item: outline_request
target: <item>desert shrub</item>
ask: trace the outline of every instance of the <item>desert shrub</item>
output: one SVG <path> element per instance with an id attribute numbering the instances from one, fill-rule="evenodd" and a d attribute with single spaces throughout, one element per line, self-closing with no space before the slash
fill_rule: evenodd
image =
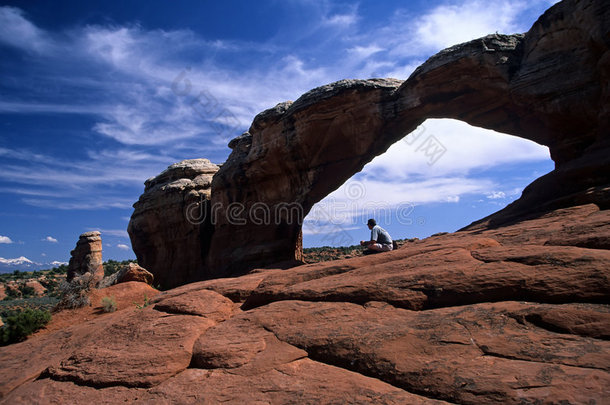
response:
<path id="1" fill-rule="evenodd" d="M 51 296 L 55 296 L 58 289 L 59 285 L 58 281 L 52 278 L 47 278 L 45 279 L 41 279 L 40 282 L 47 290 L 45 295 Z"/>
<path id="2" fill-rule="evenodd" d="M 67 274 L 68 265 L 64 264 L 61 265 L 57 267 L 55 267 L 50 270 L 50 273 L 55 274 Z"/>
<path id="3" fill-rule="evenodd" d="M 10 288 L 6 288 L 5 291 L 6 295 L 5 300 L 11 300 L 19 298 L 20 296 L 18 289 Z"/>
<path id="4" fill-rule="evenodd" d="M 10 344 L 22 341 L 28 336 L 45 326 L 51 319 L 50 311 L 33 309 L 25 309 L 25 310 L 17 314 L 7 317 L 5 325 L 0 330 L 1 334 L 1 344 L 4 345 Z"/>
<path id="5" fill-rule="evenodd" d="M 61 296 L 60 297 L 60 301 L 57 305 L 56 309 L 71 309 L 83 307 L 90 304 L 89 293 L 95 286 L 95 281 L 93 275 L 87 272 L 85 275 L 75 278 L 71 282 L 63 281 L 60 285 Z"/>
<path id="6" fill-rule="evenodd" d="M 134 303 L 136 307 L 136 309 L 140 309 L 140 310 L 145 308 L 149 306 L 150 305 L 150 301 L 147 295 L 145 293 L 144 297 L 144 301 L 142 305 L 139 304 L 135 302 Z"/>
<path id="7" fill-rule="evenodd" d="M 32 287 L 28 286 L 24 283 L 19 286 L 19 290 L 21 293 L 23 298 L 31 297 L 36 295 L 36 290 Z"/>
<path id="8" fill-rule="evenodd" d="M 13 279 L 15 280 L 22 279 L 27 277 L 27 272 L 22 272 L 18 270 L 15 270 L 13 273 Z"/>
<path id="9" fill-rule="evenodd" d="M 116 301 L 114 297 L 103 297 L 101 301 L 102 308 L 104 312 L 108 313 L 111 312 L 115 312 L 117 309 L 117 305 Z"/>

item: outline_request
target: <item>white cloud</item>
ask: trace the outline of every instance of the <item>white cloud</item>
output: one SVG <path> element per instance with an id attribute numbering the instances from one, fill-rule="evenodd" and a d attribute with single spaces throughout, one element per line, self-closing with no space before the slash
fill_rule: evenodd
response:
<path id="1" fill-rule="evenodd" d="M 117 244 L 116 247 L 122 250 L 128 250 L 130 249 L 129 246 L 128 246 L 124 244 Z"/>
<path id="2" fill-rule="evenodd" d="M 477 0 L 451 5 L 440 5 L 424 16 L 416 24 L 416 36 L 422 45 L 431 49 L 441 49 L 487 35 L 494 32 L 511 33 L 524 30 L 526 27 L 520 27 L 516 17 L 528 6 L 526 1 L 505 1 L 493 2 Z"/>
<path id="3" fill-rule="evenodd" d="M 549 148 L 524 139 L 472 126 L 460 121 L 448 119 L 434 119 L 427 121 L 415 131 L 393 145 L 384 153 L 365 166 L 363 173 L 380 178 L 388 178 L 406 181 L 418 175 L 438 177 L 459 174 L 466 174 L 473 170 L 491 167 L 509 163 L 548 161 L 550 157 Z M 438 143 L 438 154 L 430 156 L 425 151 L 432 141 Z M 431 148 L 428 153 L 435 152 Z"/>
<path id="4" fill-rule="evenodd" d="M 354 25 L 358 21 L 358 17 L 356 12 L 345 14 L 337 14 L 327 17 L 323 20 L 323 24 L 337 27 L 341 28 L 345 28 Z"/>
<path id="5" fill-rule="evenodd" d="M 361 58 L 367 58 L 374 54 L 384 50 L 384 49 L 376 45 L 362 46 L 358 45 L 354 47 L 347 49 L 348 52 L 353 54 Z"/>
<path id="6" fill-rule="evenodd" d="M 490 199 L 502 199 L 506 198 L 506 193 L 501 191 L 493 191 L 487 195 L 487 198 Z"/>
<path id="7" fill-rule="evenodd" d="M 541 12 L 545 10 L 549 5 L 547 0 L 501 0 L 494 2 L 489 2 L 482 0 L 465 0 L 461 1 L 444 1 L 420 15 L 414 15 L 410 9 L 401 9 L 397 10 L 391 22 L 375 32 L 375 37 L 385 39 L 384 45 L 389 49 L 390 60 L 405 57 L 414 57 L 429 56 L 447 47 L 478 38 L 496 32 L 508 34 L 526 32 Z"/>
<path id="8" fill-rule="evenodd" d="M 11 244 L 14 242 L 9 238 L 11 237 L 5 236 L 1 236 L 0 234 L 0 244 Z"/>
<path id="9" fill-rule="evenodd" d="M 57 261 L 53 261 L 49 263 L 50 265 L 55 266 L 67 265 L 69 263 L 67 262 Z"/>
<path id="10" fill-rule="evenodd" d="M 57 239 L 52 237 L 53 236 L 48 236 L 42 241 L 46 241 L 52 243 L 58 243 L 58 240 Z"/>

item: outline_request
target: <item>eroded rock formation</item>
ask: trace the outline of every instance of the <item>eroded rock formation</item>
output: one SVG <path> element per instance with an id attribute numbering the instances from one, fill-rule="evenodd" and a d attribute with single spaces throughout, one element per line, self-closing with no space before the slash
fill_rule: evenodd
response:
<path id="1" fill-rule="evenodd" d="M 136 254 L 138 263 L 154 274 L 156 282 L 166 288 L 176 286 L 201 278 L 201 274 L 205 274 L 203 268 L 213 230 L 208 214 L 212 176 L 218 171 L 218 166 L 205 159 L 193 159 L 180 162 L 172 165 L 159 175 L 145 181 L 145 191 L 134 205 L 134 209 L 128 229 L 133 249 Z"/>
<path id="2" fill-rule="evenodd" d="M 164 274 L 172 273 L 171 285 L 183 284 L 184 280 L 203 279 L 242 273 L 250 269 L 278 262 L 297 263 L 301 258 L 301 220 L 312 206 L 341 185 L 367 163 L 429 118 L 454 118 L 482 127 L 529 139 L 548 146 L 557 168 L 525 189 L 522 198 L 492 216 L 472 225 L 472 229 L 482 229 L 577 204 L 595 203 L 604 208 L 610 207 L 610 117 L 608 76 L 610 71 L 609 35 L 610 9 L 604 0 L 566 0 L 550 8 L 526 34 L 506 35 L 495 34 L 443 50 L 422 65 L 404 82 L 391 79 L 345 80 L 311 90 L 294 102 L 284 102 L 256 116 L 248 132 L 230 142 L 233 152 L 212 179 L 212 196 L 206 188 L 206 195 L 214 209 L 214 225 L 193 227 L 185 221 L 184 199 L 190 191 L 178 189 L 172 194 L 178 202 L 167 219 L 157 214 L 153 226 L 139 226 L 146 205 L 154 206 L 164 199 L 148 189 L 137 204 L 130 228 L 132 244 L 140 262 L 161 278 L 162 286 L 170 282 Z M 191 249 L 202 245 L 194 254 Z"/>
<path id="3" fill-rule="evenodd" d="M 343 183 L 374 157 L 382 153 L 392 144 L 411 132 L 427 118 L 454 118 L 482 127 L 529 139 L 548 146 L 557 169 L 525 189 L 522 199 L 484 221 L 483 226 L 496 226 L 509 220 L 557 208 L 592 202 L 607 208 L 610 202 L 609 91 L 610 54 L 609 49 L 610 6 L 604 1 L 565 1 L 549 9 L 525 35 L 492 35 L 447 49 L 434 56 L 416 70 L 404 83 L 394 80 L 345 80 L 312 90 L 293 103 L 283 103 L 258 115 L 249 130 L 249 136 L 234 141 L 234 151 L 213 180 L 212 204 L 226 207 L 238 203 L 249 209 L 253 204 L 265 204 L 271 208 L 285 202 L 296 203 L 306 215 L 313 205 Z M 208 260 L 209 267 L 223 274 L 238 273 L 252 266 L 283 260 L 298 259 L 299 223 L 286 224 L 283 218 L 276 218 L 280 224 L 257 225 L 250 220 L 246 226 L 236 225 L 227 219 L 228 215 L 219 215 Z"/>
<path id="4" fill-rule="evenodd" d="M 194 283 L 155 295 L 150 306 L 136 310 L 132 307 L 57 331 L 39 335 L 20 344 L 0 348 L 0 402 L 4 404 L 82 402 L 119 403 L 350 403 L 417 404 L 451 403 L 476 404 L 570 403 L 575 404 L 605 403 L 610 385 L 610 250 L 610 212 L 591 204 L 551 212 L 541 217 L 498 229 L 447 234 L 405 244 L 398 250 L 382 254 L 302 266 L 286 270 L 266 269 L 235 278 L 225 278 Z M 125 283 L 110 288 L 142 287 L 141 283 Z"/>
<path id="5" fill-rule="evenodd" d="M 94 285 L 103 279 L 104 275 L 102 252 L 102 242 L 99 231 L 92 231 L 81 234 L 74 250 L 71 251 L 71 257 L 69 261 L 67 273 L 67 280 L 72 281 L 73 279 L 88 273 L 92 275 Z"/>

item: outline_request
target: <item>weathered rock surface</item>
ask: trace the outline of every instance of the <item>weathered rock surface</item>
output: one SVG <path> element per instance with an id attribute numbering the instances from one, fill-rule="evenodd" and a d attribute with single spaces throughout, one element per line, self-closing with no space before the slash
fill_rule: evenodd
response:
<path id="1" fill-rule="evenodd" d="M 76 277 L 84 275 L 88 273 L 92 275 L 94 285 L 103 279 L 104 275 L 102 253 L 102 242 L 99 231 L 93 231 L 81 234 L 74 250 L 71 251 L 71 257 L 69 261 L 67 273 L 67 281 L 71 281 Z"/>
<path id="2" fill-rule="evenodd" d="M 368 162 L 415 129 L 427 118 L 454 118 L 478 126 L 529 139 L 549 147 L 556 169 L 525 188 L 521 198 L 503 210 L 472 225 L 471 230 L 493 227 L 560 208 L 593 203 L 603 208 L 610 208 L 610 90 L 609 86 L 610 58 L 609 46 L 610 8 L 605 0 L 565 0 L 548 9 L 526 34 L 504 35 L 494 34 L 443 50 L 423 64 L 404 82 L 392 79 L 344 80 L 311 90 L 294 102 L 284 102 L 257 115 L 248 132 L 230 141 L 232 152 L 227 161 L 213 177 L 211 199 L 214 210 L 214 227 L 192 227 L 183 218 L 185 189 L 173 194 L 180 202 L 168 217 L 157 216 L 154 227 L 138 226 L 146 205 L 155 206 L 165 195 L 153 198 L 153 191 L 146 191 L 136 208 L 130 229 L 134 248 L 139 260 L 166 284 L 166 274 L 172 274 L 173 286 L 190 279 L 204 279 L 242 274 L 249 269 L 281 262 L 297 264 L 301 258 L 301 221 L 314 204 L 336 189 Z M 176 239 L 193 250 L 186 253 Z M 158 250 L 164 257 L 150 256 Z"/>
<path id="3" fill-rule="evenodd" d="M 446 403 L 483 404 L 562 403 L 580 404 L 604 403 L 610 393 L 610 251 L 595 238 L 610 232 L 610 213 L 592 204 L 553 211 L 542 217 L 491 230 L 469 230 L 408 243 L 393 252 L 279 270 L 258 270 L 244 276 L 193 283 L 158 294 L 146 309 L 129 308 L 59 330 L 40 334 L 20 344 L 0 348 L 0 403 L 10 404 L 79 401 L 154 403 L 216 403 L 220 402 L 303 403 Z M 133 282 L 115 285 L 111 289 L 148 285 Z"/>
<path id="4" fill-rule="evenodd" d="M 134 209 L 128 229 L 133 249 L 140 264 L 154 275 L 156 282 L 165 288 L 173 287 L 204 278 L 205 273 L 204 260 L 207 254 L 213 229 L 209 214 L 210 186 L 213 176 L 219 168 L 206 159 L 193 159 L 180 162 L 172 165 L 159 175 L 146 181 L 144 193 L 134 205 Z"/>

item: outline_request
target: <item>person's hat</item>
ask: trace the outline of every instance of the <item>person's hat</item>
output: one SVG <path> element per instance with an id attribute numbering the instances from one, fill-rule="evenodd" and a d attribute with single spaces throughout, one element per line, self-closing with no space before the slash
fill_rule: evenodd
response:
<path id="1" fill-rule="evenodd" d="M 367 221 L 367 225 L 371 226 L 375 226 L 376 225 L 376 221 L 375 220 L 371 218 L 372 219 L 370 219 Z"/>

